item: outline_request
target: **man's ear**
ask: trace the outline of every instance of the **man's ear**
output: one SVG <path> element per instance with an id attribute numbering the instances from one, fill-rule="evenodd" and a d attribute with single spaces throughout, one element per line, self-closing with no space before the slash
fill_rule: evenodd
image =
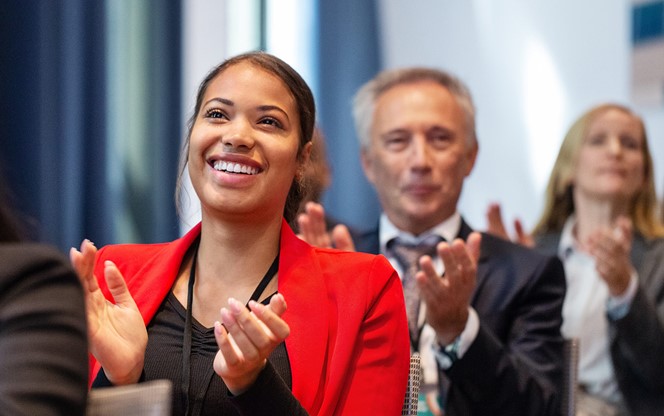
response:
<path id="1" fill-rule="evenodd" d="M 470 175 L 474 167 L 478 153 L 479 149 L 479 145 L 477 141 L 473 141 L 473 142 L 468 148 L 465 154 L 466 162 L 465 175 L 466 177 Z"/>
<path id="2" fill-rule="evenodd" d="M 372 157 L 369 152 L 366 148 L 361 148 L 360 155 L 361 164 L 366 178 L 371 184 L 375 184 L 375 180 L 373 172 L 373 161 Z"/>

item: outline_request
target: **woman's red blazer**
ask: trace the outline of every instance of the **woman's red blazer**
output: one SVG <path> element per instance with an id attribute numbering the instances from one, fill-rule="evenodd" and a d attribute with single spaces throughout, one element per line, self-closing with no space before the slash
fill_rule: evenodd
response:
<path id="1" fill-rule="evenodd" d="M 409 369 L 409 342 L 402 287 L 397 274 L 383 256 L 316 248 L 299 239 L 284 221 L 282 226 L 277 290 L 286 298 L 288 308 L 283 317 L 290 327 L 290 334 L 285 342 L 291 367 L 293 393 L 310 415 L 399 415 L 404 401 Z M 112 260 L 122 273 L 147 325 L 171 290 L 186 252 L 200 233 L 200 223 L 183 237 L 170 243 L 110 245 L 98 250 L 95 273 L 107 298 L 112 301 L 103 277 L 104 260 Z M 91 381 L 96 375 L 100 366 L 91 358 Z"/>

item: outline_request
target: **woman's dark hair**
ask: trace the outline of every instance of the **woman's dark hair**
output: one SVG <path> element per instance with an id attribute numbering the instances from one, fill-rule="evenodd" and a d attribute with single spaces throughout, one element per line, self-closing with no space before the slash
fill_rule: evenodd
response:
<path id="1" fill-rule="evenodd" d="M 287 63 L 273 55 L 263 52 L 249 52 L 228 59 L 211 70 L 200 85 L 197 93 L 194 111 L 188 122 L 188 130 L 180 164 L 180 171 L 177 183 L 176 196 L 176 203 L 179 209 L 182 176 L 186 167 L 190 139 L 195 120 L 199 113 L 205 93 L 213 80 L 227 69 L 234 65 L 246 62 L 259 67 L 282 80 L 294 98 L 299 115 L 300 126 L 299 131 L 298 161 L 303 155 L 303 150 L 306 144 L 311 141 L 313 135 L 315 120 L 315 104 L 312 92 L 302 77 Z M 287 197 L 284 212 L 285 219 L 289 222 L 293 220 L 298 210 L 301 201 L 304 196 L 304 190 L 298 179 L 294 179 Z"/>

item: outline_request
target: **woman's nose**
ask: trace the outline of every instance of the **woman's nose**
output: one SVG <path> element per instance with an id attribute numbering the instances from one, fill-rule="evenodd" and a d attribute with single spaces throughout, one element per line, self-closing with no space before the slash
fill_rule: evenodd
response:
<path id="1" fill-rule="evenodd" d="M 254 142 L 250 123 L 247 120 L 237 119 L 227 124 L 227 128 L 222 134 L 220 138 L 224 146 L 224 147 L 237 148 L 249 148 L 253 147 Z"/>
<path id="2" fill-rule="evenodd" d="M 611 136 L 608 141 L 608 149 L 611 155 L 617 155 L 621 153 L 622 149 L 622 144 L 620 138 L 617 136 Z"/>

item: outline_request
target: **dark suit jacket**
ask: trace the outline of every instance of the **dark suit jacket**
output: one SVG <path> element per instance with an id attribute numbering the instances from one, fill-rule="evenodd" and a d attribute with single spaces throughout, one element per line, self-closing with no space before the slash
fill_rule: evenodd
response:
<path id="1" fill-rule="evenodd" d="M 609 319 L 609 332 L 611 357 L 619 387 L 631 414 L 637 416 L 664 415 L 664 361 L 661 356 L 664 351 L 664 239 L 646 240 L 641 234 L 635 234 L 632 245 L 631 260 L 638 273 L 639 285 L 633 302 L 627 315 L 616 321 Z M 561 234 L 545 234 L 537 239 L 537 246 L 543 253 L 557 254 Z"/>
<path id="2" fill-rule="evenodd" d="M 87 338 L 85 310 L 82 289 L 74 272 L 68 265 L 68 261 L 54 249 L 41 245 L 25 244 L 0 244 L 0 413 L 10 415 L 84 415 L 87 395 Z"/>
<path id="3" fill-rule="evenodd" d="M 560 333 L 562 305 L 566 286 L 562 263 L 554 256 L 548 256 L 483 233 L 477 275 L 477 285 L 470 303 L 479 315 L 480 332 L 463 357 L 444 372 L 451 383 L 447 394 L 446 415 L 480 416 L 491 415 L 559 415 L 563 364 L 563 339 Z M 375 253 L 379 251 L 378 228 L 353 237 L 357 250 Z M 465 240 L 472 230 L 463 220 L 459 236 Z"/>

